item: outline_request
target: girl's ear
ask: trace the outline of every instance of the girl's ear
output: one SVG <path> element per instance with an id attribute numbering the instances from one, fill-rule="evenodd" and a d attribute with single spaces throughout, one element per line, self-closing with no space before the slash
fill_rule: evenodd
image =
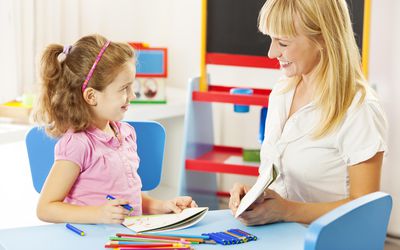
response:
<path id="1" fill-rule="evenodd" d="M 96 96 L 96 92 L 93 88 L 89 87 L 84 90 L 83 95 L 84 100 L 90 105 L 92 106 L 96 106 L 97 104 Z"/>

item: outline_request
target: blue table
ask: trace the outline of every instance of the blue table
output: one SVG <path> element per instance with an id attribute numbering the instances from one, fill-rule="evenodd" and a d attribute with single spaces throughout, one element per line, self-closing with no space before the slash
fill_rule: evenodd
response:
<path id="1" fill-rule="evenodd" d="M 40 226 L 19 228 L 0 230 L 0 250 L 29 249 L 55 250 L 104 249 L 104 244 L 108 241 L 108 237 L 117 233 L 133 233 L 132 231 L 120 225 L 79 225 L 79 229 L 83 229 L 87 236 L 80 236 L 66 229 L 64 223 Z M 243 225 L 232 216 L 228 210 L 218 210 L 214 211 L 209 211 L 204 219 L 196 225 L 186 229 L 174 232 L 179 232 L 187 234 L 199 234 L 207 232 L 213 232 L 222 231 L 232 228 L 239 228 L 257 236 L 258 240 L 242 244 L 226 246 L 218 245 L 194 245 L 194 249 L 244 249 L 248 250 L 255 249 L 271 249 L 290 250 L 303 249 L 304 240 L 306 229 L 303 225 L 295 223 L 279 223 L 261 226 L 251 227 L 247 227 Z"/>

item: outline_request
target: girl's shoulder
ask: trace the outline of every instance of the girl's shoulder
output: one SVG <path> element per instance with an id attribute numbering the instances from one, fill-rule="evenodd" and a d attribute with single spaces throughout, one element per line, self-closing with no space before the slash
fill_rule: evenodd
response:
<path id="1" fill-rule="evenodd" d="M 79 148 L 81 148 L 89 145 L 90 143 L 90 139 L 87 134 L 86 131 L 77 132 L 71 131 L 73 130 L 68 130 L 65 134 L 60 137 L 57 143 L 59 145 L 66 145 L 73 146 Z"/>
<path id="2" fill-rule="evenodd" d="M 136 132 L 133 126 L 132 126 L 127 122 L 115 122 L 119 129 L 121 134 L 125 137 L 131 137 L 136 140 Z"/>

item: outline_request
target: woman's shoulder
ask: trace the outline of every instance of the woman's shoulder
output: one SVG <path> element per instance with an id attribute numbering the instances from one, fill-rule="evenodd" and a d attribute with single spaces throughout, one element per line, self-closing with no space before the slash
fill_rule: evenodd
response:
<path id="1" fill-rule="evenodd" d="M 289 95 L 292 90 L 293 86 L 292 85 L 294 84 L 291 84 L 289 79 L 285 78 L 283 78 L 277 81 L 274 85 L 269 96 L 269 103 L 273 103 L 286 100 L 286 98 L 290 96 L 291 95 Z"/>
<path id="2" fill-rule="evenodd" d="M 369 87 L 365 89 L 365 93 L 364 94 L 360 91 L 357 92 L 353 99 L 352 103 L 347 112 L 350 116 L 360 112 L 371 112 L 376 115 L 385 116 L 385 113 L 382 106 L 380 101 L 379 98 L 374 90 Z"/>
<path id="3" fill-rule="evenodd" d="M 360 91 L 354 96 L 352 103 L 347 112 L 344 123 L 348 125 L 352 124 L 359 125 L 355 127 L 362 127 L 366 126 L 370 127 L 374 127 L 381 131 L 386 133 L 388 125 L 387 124 L 387 120 L 385 112 L 377 95 L 374 90 L 366 87 L 365 95 Z"/>
<path id="4" fill-rule="evenodd" d="M 271 94 L 271 95 L 276 96 L 282 95 L 286 93 L 291 90 L 293 84 L 291 84 L 290 79 L 284 77 L 280 79 L 279 79 L 275 84 L 272 89 Z"/>

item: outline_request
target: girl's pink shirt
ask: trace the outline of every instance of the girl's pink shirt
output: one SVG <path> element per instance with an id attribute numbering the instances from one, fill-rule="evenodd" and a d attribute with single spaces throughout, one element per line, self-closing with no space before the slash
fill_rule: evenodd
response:
<path id="1" fill-rule="evenodd" d="M 140 160 L 137 153 L 136 134 L 134 129 L 129 124 L 122 122 L 114 122 L 113 127 L 117 128 L 119 133 L 119 140 L 97 128 L 91 128 L 83 132 L 76 133 L 69 131 L 62 136 L 55 146 L 55 160 L 65 160 L 70 161 L 76 164 L 80 167 L 80 173 L 64 202 L 77 205 L 101 205 L 107 202 L 106 197 L 108 194 L 121 199 L 126 199 L 134 209 L 131 215 L 142 215 L 142 210 L 141 189 L 142 185 L 140 177 L 137 172 Z"/>

